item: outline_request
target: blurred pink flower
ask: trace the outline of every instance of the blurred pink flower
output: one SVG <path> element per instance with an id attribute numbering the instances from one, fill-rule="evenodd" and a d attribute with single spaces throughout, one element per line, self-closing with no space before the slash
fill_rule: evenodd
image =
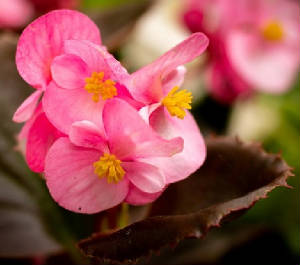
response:
<path id="1" fill-rule="evenodd" d="M 28 0 L 1 0 L 0 3 L 0 28 L 18 28 L 23 26 L 27 23 L 33 18 L 34 12 L 33 7 Z"/>
<path id="2" fill-rule="evenodd" d="M 208 39 L 203 33 L 195 33 L 152 63 L 142 68 L 131 75 L 129 79 L 125 82 L 130 92 L 136 100 L 144 104 L 144 107 L 140 109 L 140 113 L 150 126 L 163 137 L 167 139 L 179 136 L 184 139 L 184 148 L 182 152 L 173 156 L 172 158 L 152 158 L 151 161 L 165 172 L 168 183 L 181 180 L 187 177 L 200 167 L 204 161 L 206 154 L 205 144 L 198 127 L 195 121 L 190 113 L 192 96 L 187 90 L 178 90 L 184 79 L 185 69 L 182 65 L 191 61 L 204 52 L 208 45 Z"/>
<path id="3" fill-rule="evenodd" d="M 165 140 L 158 136 L 145 122 L 134 108 L 121 99 L 110 99 L 105 105 L 103 111 L 104 136 L 98 127 L 89 121 L 80 121 L 73 124 L 68 138 L 64 137 L 57 140 L 50 149 L 47 155 L 45 165 L 45 174 L 47 185 L 52 196 L 62 207 L 76 212 L 87 213 L 95 213 L 112 207 L 126 200 L 132 189 L 147 194 L 162 192 L 167 183 L 166 177 L 160 169 L 151 163 L 151 157 L 170 157 L 182 150 L 184 141 L 179 136 L 170 140 Z M 130 203 L 139 204 L 144 203 L 143 195 L 139 201 L 139 193 L 135 196 L 131 194 Z"/>
<path id="4" fill-rule="evenodd" d="M 230 103 L 238 97 L 244 97 L 250 94 L 255 90 L 271 93 L 282 93 L 289 88 L 298 70 L 300 58 L 299 46 L 300 40 L 299 29 L 300 15 L 298 2 L 291 0 L 242 0 L 238 1 L 230 0 L 188 0 L 184 16 L 185 23 L 192 32 L 201 31 L 207 34 L 210 40 L 207 77 L 207 85 L 215 97 L 224 102 Z"/>

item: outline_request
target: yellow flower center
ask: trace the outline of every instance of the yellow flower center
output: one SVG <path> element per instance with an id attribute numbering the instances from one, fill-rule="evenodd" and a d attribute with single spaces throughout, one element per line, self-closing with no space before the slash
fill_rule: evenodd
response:
<path id="1" fill-rule="evenodd" d="M 96 73 L 98 72 L 93 72 L 91 76 L 85 79 L 86 84 L 84 88 L 86 89 L 88 93 L 92 93 L 93 94 L 92 98 L 94 102 L 98 102 L 100 97 L 101 96 L 103 100 L 109 99 L 112 98 L 117 95 L 117 90 L 115 86 L 116 83 L 112 80 L 110 79 L 104 80 L 104 73 L 102 72 Z"/>
<path id="2" fill-rule="evenodd" d="M 121 180 L 122 180 L 125 174 L 125 172 L 121 165 L 121 161 L 117 159 L 115 155 L 105 153 L 101 156 L 99 160 L 93 163 L 94 169 L 94 173 L 98 175 L 99 177 L 100 178 L 107 177 L 108 184 L 109 183 L 117 183 Z"/>
<path id="3" fill-rule="evenodd" d="M 271 21 L 265 25 L 262 29 L 262 34 L 265 39 L 271 41 L 279 41 L 283 39 L 284 34 L 282 26 L 279 22 L 274 20 L 275 21 Z"/>
<path id="4" fill-rule="evenodd" d="M 192 94 L 185 89 L 184 90 L 176 91 L 180 88 L 176 86 L 175 86 L 162 101 L 162 103 L 167 109 L 172 116 L 175 116 L 181 119 L 183 119 L 184 118 L 186 114 L 185 109 L 191 109 L 192 98 Z"/>

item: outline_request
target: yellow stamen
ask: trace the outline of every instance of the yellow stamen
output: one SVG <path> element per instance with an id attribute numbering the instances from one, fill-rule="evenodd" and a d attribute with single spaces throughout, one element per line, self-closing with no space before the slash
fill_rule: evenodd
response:
<path id="1" fill-rule="evenodd" d="M 85 79 L 86 84 L 84 88 L 85 88 L 88 92 L 93 94 L 92 99 L 94 102 L 98 102 L 100 97 L 101 96 L 103 100 L 107 99 L 112 98 L 117 95 L 117 90 L 115 86 L 116 83 L 110 79 L 104 80 L 104 73 L 102 72 L 96 73 L 98 72 L 93 72 L 91 76 L 91 77 Z"/>
<path id="2" fill-rule="evenodd" d="M 283 39 L 284 34 L 282 26 L 278 21 L 274 20 L 269 22 L 262 28 L 262 34 L 265 39 L 271 41 L 279 41 Z"/>
<path id="3" fill-rule="evenodd" d="M 96 173 L 100 178 L 107 177 L 107 182 L 110 183 L 117 183 L 121 180 L 122 180 L 125 174 L 125 172 L 121 165 L 121 161 L 117 159 L 115 155 L 105 153 L 101 156 L 99 160 L 93 163 L 95 175 Z"/>
<path id="4" fill-rule="evenodd" d="M 185 89 L 184 90 L 176 91 L 180 88 L 176 86 L 175 86 L 162 101 L 162 103 L 167 109 L 172 116 L 175 116 L 181 119 L 183 119 L 184 118 L 186 114 L 185 109 L 191 109 L 192 98 L 192 94 Z"/>

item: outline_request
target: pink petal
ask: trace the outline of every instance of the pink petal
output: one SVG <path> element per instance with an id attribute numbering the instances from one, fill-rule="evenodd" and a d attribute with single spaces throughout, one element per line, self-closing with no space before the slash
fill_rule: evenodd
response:
<path id="1" fill-rule="evenodd" d="M 68 134 L 72 124 L 77 121 L 88 120 L 97 125 L 99 129 L 103 132 L 102 111 L 104 101 L 101 100 L 97 103 L 92 100 L 92 94 L 88 93 L 84 88 L 74 89 L 63 89 L 59 87 L 52 81 L 48 87 L 43 98 L 43 104 L 44 110 L 48 118 L 53 125 L 66 134 Z"/>
<path id="2" fill-rule="evenodd" d="M 153 202 L 154 201 L 161 195 L 163 191 L 158 192 L 154 193 L 147 193 L 142 191 L 135 186 L 131 183 L 130 182 L 129 190 L 128 194 L 125 200 L 125 202 L 126 202 L 133 205 L 141 205 Z"/>
<path id="3" fill-rule="evenodd" d="M 33 114 L 25 123 L 16 138 L 17 142 L 16 150 L 20 151 L 25 157 L 26 155 L 26 147 L 28 135 L 31 128 L 37 117 L 42 113 L 43 113 L 42 107 L 42 103 L 40 102 L 36 108 Z"/>
<path id="4" fill-rule="evenodd" d="M 18 135 L 17 139 L 20 140 L 26 140 L 28 136 L 29 131 L 32 126 L 32 125 L 38 116 L 42 113 L 43 113 L 42 105 L 41 101 L 36 108 L 33 114 L 26 122 L 22 128 L 19 134 Z"/>
<path id="5" fill-rule="evenodd" d="M 45 114 L 41 113 L 35 120 L 32 125 L 29 131 L 27 139 L 26 152 L 26 160 L 30 169 L 35 172 L 44 172 L 44 164 L 46 155 L 49 149 L 56 139 L 63 135 L 48 121 L 48 120 Z"/>
<path id="6" fill-rule="evenodd" d="M 118 82 L 123 83 L 123 81 L 128 79 L 130 75 L 128 74 L 127 70 L 123 67 L 119 61 L 115 59 L 113 55 L 110 54 L 107 50 L 105 46 L 97 46 L 99 51 L 105 59 L 107 63 L 113 71 L 113 75 L 115 80 L 118 80 Z"/>
<path id="7" fill-rule="evenodd" d="M 154 165 L 161 169 L 164 173 L 166 177 L 166 182 L 169 183 L 175 182 L 183 179 L 187 177 L 198 169 L 204 162 L 206 155 L 206 150 L 205 143 L 197 125 L 192 115 L 188 112 L 183 120 L 176 118 L 170 116 L 168 112 L 162 106 L 152 113 L 150 119 L 150 125 L 163 137 L 167 139 L 179 136 L 184 139 L 184 147 L 183 151 L 171 157 L 151 158 L 141 159 L 141 161 Z"/>
<path id="8" fill-rule="evenodd" d="M 47 85 L 51 80 L 50 66 L 52 61 L 55 56 L 60 55 L 63 49 L 63 44 L 65 40 L 72 39 L 82 39 L 90 41 L 97 44 L 101 44 L 100 34 L 96 25 L 85 15 L 76 11 L 66 10 L 56 10 L 40 17 L 26 27 L 19 39 L 16 56 L 16 62 L 18 70 L 23 79 L 35 88 L 41 89 L 45 89 Z"/>
<path id="9" fill-rule="evenodd" d="M 130 105 L 136 109 L 141 109 L 144 104 L 141 103 L 133 99 L 133 98 L 126 87 L 125 86 L 120 84 L 121 83 L 117 83 L 116 86 L 118 95 L 116 96 L 119 98 L 125 101 L 130 104 Z"/>
<path id="10" fill-rule="evenodd" d="M 163 94 L 161 84 L 161 80 L 168 75 L 168 74 L 179 66 L 191 61 L 204 52 L 208 45 L 208 38 L 204 34 L 200 33 L 194 33 L 188 38 L 163 55 L 155 61 L 132 74 L 127 82 L 127 86 L 130 92 L 136 100 L 140 101 L 146 104 L 149 104 L 159 102 Z"/>
<path id="11" fill-rule="evenodd" d="M 126 177 L 139 189 L 144 192 L 150 193 L 161 192 L 164 187 L 166 183 L 165 178 L 161 171 L 156 167 L 146 163 L 138 162 L 124 162 L 123 161 L 122 166 L 126 172 Z"/>
<path id="12" fill-rule="evenodd" d="M 37 106 L 37 105 L 42 93 L 42 91 L 37 91 L 33 93 L 21 104 L 21 105 L 17 110 L 14 115 L 13 117 L 13 121 L 19 123 L 27 121 L 33 114 Z"/>
<path id="13" fill-rule="evenodd" d="M 161 138 L 157 137 L 156 141 L 155 139 L 145 142 L 143 142 L 137 145 L 134 153 L 135 157 L 139 158 L 152 157 L 170 157 L 176 154 L 181 152 L 183 150 L 184 142 L 182 138 L 180 137 L 175 137 L 169 140 L 165 140 Z"/>
<path id="14" fill-rule="evenodd" d="M 106 78 L 111 78 L 112 74 L 112 71 L 106 62 L 104 58 L 97 48 L 98 46 L 90 42 L 82 40 L 69 40 L 64 43 L 64 51 L 67 53 L 71 54 L 76 55 L 82 59 L 88 66 L 91 72 L 104 72 Z"/>
<path id="15" fill-rule="evenodd" d="M 146 123 L 134 108 L 132 107 L 124 101 L 118 99 L 114 99 L 107 102 L 103 110 L 103 121 L 107 137 L 110 144 L 111 152 L 115 154 L 120 159 L 126 158 L 127 159 L 135 157 L 160 156 L 170 156 L 182 150 L 182 140 L 177 138 L 167 141 L 158 136 Z"/>
<path id="16" fill-rule="evenodd" d="M 98 160 L 102 153 L 97 150 L 78 147 L 71 144 L 68 139 L 63 137 L 57 140 L 50 149 L 46 157 L 45 170 L 45 178 L 50 192 L 55 201 L 61 206 L 67 209 L 75 212 L 91 214 L 105 210 L 115 206 L 122 202 L 127 195 L 129 181 L 125 178 L 116 184 L 108 184 L 106 177 L 101 179 L 94 173 L 93 163 Z"/>
<path id="17" fill-rule="evenodd" d="M 108 152 L 107 142 L 106 141 L 101 134 L 101 132 L 98 127 L 89 121 L 81 121 L 73 123 L 69 134 L 69 138 L 71 142 L 75 145 L 82 147 L 97 149 L 103 152 Z"/>
<path id="18" fill-rule="evenodd" d="M 83 88 L 85 84 L 85 78 L 90 77 L 91 73 L 86 63 L 82 59 L 75 55 L 69 54 L 65 54 L 60 56 L 55 57 L 52 63 L 51 68 L 52 77 L 58 86 L 68 89 Z"/>
<path id="19" fill-rule="evenodd" d="M 105 72 L 106 77 L 114 80 L 120 82 L 129 77 L 129 75 L 124 67 L 108 52 L 104 46 L 100 46 L 88 41 L 80 40 L 70 40 L 65 42 L 65 52 L 77 55 L 81 58 L 87 63 L 91 70 L 91 71 L 95 71 L 99 72 L 101 71 Z"/>
<path id="20" fill-rule="evenodd" d="M 183 66 L 178 66 L 177 68 L 166 75 L 162 81 L 162 86 L 164 91 L 164 95 L 166 95 L 172 88 L 176 86 L 180 87 L 183 83 L 185 74 L 186 72 L 186 68 Z"/>
<path id="21" fill-rule="evenodd" d="M 158 108 L 162 106 L 162 104 L 160 103 L 153 103 L 155 104 L 147 105 L 139 109 L 139 114 L 148 125 L 149 123 L 149 117 L 151 116 L 152 112 L 153 112 Z"/>

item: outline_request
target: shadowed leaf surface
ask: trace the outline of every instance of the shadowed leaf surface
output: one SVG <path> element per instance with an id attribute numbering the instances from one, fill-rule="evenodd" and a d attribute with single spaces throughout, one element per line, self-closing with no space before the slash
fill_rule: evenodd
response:
<path id="1" fill-rule="evenodd" d="M 28 257 L 38 255 L 42 255 L 51 253 L 55 253 L 61 250 L 61 246 L 57 243 L 47 234 L 40 218 L 39 210 L 36 204 L 28 194 L 14 183 L 6 176 L 2 173 L 0 173 L 0 257 Z"/>
<path id="2" fill-rule="evenodd" d="M 154 203 L 150 212 L 150 217 L 111 234 L 96 234 L 90 238 L 80 242 L 79 246 L 83 253 L 89 257 L 114 262 L 133 262 L 142 256 L 146 256 L 153 252 L 157 252 L 167 245 L 175 246 L 180 240 L 190 237 L 200 238 L 207 233 L 210 228 L 219 226 L 224 221 L 238 216 L 254 205 L 257 200 L 265 198 L 268 192 L 278 186 L 287 186 L 286 179 L 291 174 L 289 166 L 278 156 L 265 153 L 258 145 L 241 143 L 238 139 L 228 138 L 209 138 L 207 142 L 208 155 L 205 164 L 195 173 L 184 181 L 171 185 L 158 200 Z"/>

